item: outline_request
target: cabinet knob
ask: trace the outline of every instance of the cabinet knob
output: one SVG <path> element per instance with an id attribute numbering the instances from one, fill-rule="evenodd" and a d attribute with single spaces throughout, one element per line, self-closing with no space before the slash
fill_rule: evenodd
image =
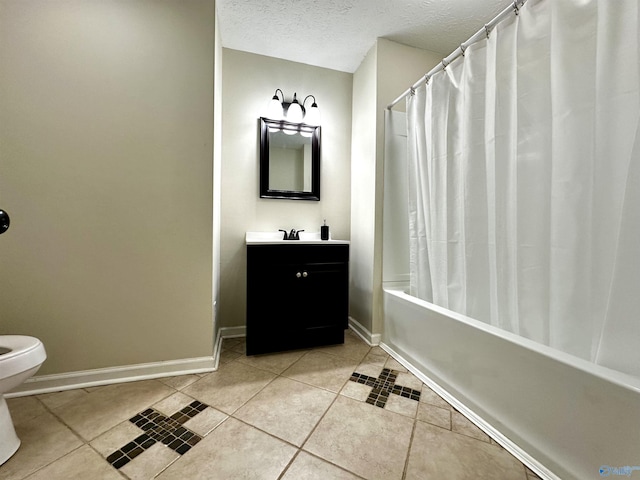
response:
<path id="1" fill-rule="evenodd" d="M 302 275 L 305 279 L 306 278 L 308 277 L 308 272 L 304 271 Z"/>
<path id="2" fill-rule="evenodd" d="M 302 274 L 299 272 L 296 273 L 296 278 L 301 278 Z"/>

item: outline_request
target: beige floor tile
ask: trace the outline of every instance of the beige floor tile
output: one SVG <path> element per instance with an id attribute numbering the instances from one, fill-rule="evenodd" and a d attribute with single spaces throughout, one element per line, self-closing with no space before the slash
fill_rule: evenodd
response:
<path id="1" fill-rule="evenodd" d="M 219 361 L 220 365 L 223 365 L 231 362 L 242 356 L 242 354 L 231 350 L 223 350 L 220 354 Z"/>
<path id="2" fill-rule="evenodd" d="M 222 348 L 228 349 L 236 346 L 241 343 L 241 342 L 244 337 L 233 337 L 231 338 L 224 338 L 222 344 Z"/>
<path id="3" fill-rule="evenodd" d="M 100 435 L 90 442 L 90 445 L 101 454 L 105 458 L 143 433 L 143 431 L 127 420 L 126 420 L 115 427 Z"/>
<path id="4" fill-rule="evenodd" d="M 279 377 L 266 387 L 236 412 L 234 416 L 256 427 L 300 447 L 337 395 L 327 391 L 298 382 L 287 378 Z"/>
<path id="5" fill-rule="evenodd" d="M 357 480 L 360 478 L 348 472 L 303 451 L 301 451 L 295 459 L 282 478 L 282 480 Z"/>
<path id="6" fill-rule="evenodd" d="M 81 479 L 122 480 L 122 476 L 90 447 L 85 445 L 54 462 L 30 476 L 26 480 L 63 480 L 76 478 Z"/>
<path id="7" fill-rule="evenodd" d="M 49 408 L 52 409 L 65 405 L 66 403 L 84 398 L 88 393 L 83 389 L 73 389 L 64 391 L 37 395 L 37 398 Z"/>
<path id="8" fill-rule="evenodd" d="M 413 424 L 412 419 L 363 403 L 341 396 L 339 396 L 320 422 L 303 448 L 313 454 L 370 480 L 393 480 L 401 478 L 409 445 Z"/>
<path id="9" fill-rule="evenodd" d="M 416 377 L 412 374 L 407 372 L 400 372 L 396 379 L 396 385 L 398 385 L 414 389 L 421 392 L 423 383 Z"/>
<path id="10" fill-rule="evenodd" d="M 308 353 L 282 373 L 283 376 L 338 393 L 353 373 L 358 363 L 357 361 L 352 360 L 325 353 L 322 351 L 313 351 Z"/>
<path id="11" fill-rule="evenodd" d="M 183 424 L 185 427 L 198 434 L 203 436 L 208 434 L 225 420 L 229 417 L 227 415 L 212 407 L 208 407 L 200 413 Z"/>
<path id="12" fill-rule="evenodd" d="M 153 408 L 165 414 L 166 415 L 170 416 L 179 411 L 194 401 L 194 398 L 180 392 L 177 392 L 151 406 Z"/>
<path id="13" fill-rule="evenodd" d="M 322 347 L 321 347 L 316 350 L 334 355 L 356 361 L 361 362 L 370 351 L 371 347 L 364 342 L 363 340 L 350 330 L 345 330 L 344 340 L 344 344 Z"/>
<path id="14" fill-rule="evenodd" d="M 402 365 L 393 358 L 389 357 L 385 363 L 384 367 L 389 369 L 398 371 L 399 372 L 408 372 L 408 370 Z"/>
<path id="15" fill-rule="evenodd" d="M 21 441 L 21 445 L 16 453 L 5 463 L 0 468 L 0 479 L 4 480 L 11 479 L 21 479 L 83 445 L 83 443 L 75 434 L 48 412 L 46 412 L 15 425 L 16 432 Z"/>
<path id="16" fill-rule="evenodd" d="M 426 385 L 423 384 L 420 398 L 420 402 L 431 404 L 439 407 L 448 409 L 452 409 L 451 405 Z"/>
<path id="17" fill-rule="evenodd" d="M 365 363 L 361 363 L 356 367 L 355 372 L 376 378 L 380 375 L 383 369 L 382 365 L 369 364 Z"/>
<path id="18" fill-rule="evenodd" d="M 181 456 L 170 448 L 160 443 L 156 443 L 148 449 L 121 468 L 120 471 L 126 475 L 130 480 L 148 480 L 153 478 Z"/>
<path id="19" fill-rule="evenodd" d="M 384 356 L 388 357 L 389 356 L 387 352 L 379 346 L 373 346 L 370 351 L 369 354 L 371 355 L 380 356 Z"/>
<path id="20" fill-rule="evenodd" d="M 213 480 L 222 480 L 239 479 L 272 480 L 277 478 L 286 467 L 297 451 L 294 447 L 235 419 L 229 418 L 193 448 L 174 463 L 156 478 L 160 480 L 185 479 L 196 480 L 200 479 Z"/>
<path id="21" fill-rule="evenodd" d="M 234 342 L 233 346 L 225 347 L 225 350 L 230 350 L 241 354 L 244 355 L 246 354 L 246 340 L 243 336 L 242 338 L 236 338 L 237 342 Z"/>
<path id="22" fill-rule="evenodd" d="M 232 414 L 234 412 L 275 378 L 276 374 L 236 362 L 231 363 L 220 366 L 219 370 L 210 374 L 184 389 L 184 393 L 189 395 L 228 414 Z"/>
<path id="23" fill-rule="evenodd" d="M 384 409 L 415 419 L 419 403 L 418 401 L 409 399 L 395 394 L 391 394 L 388 399 L 386 405 L 385 403 Z"/>
<path id="24" fill-rule="evenodd" d="M 442 479 L 453 480 L 527 480 L 523 465 L 506 451 L 488 443 L 479 442 L 471 438 L 461 435 L 421 422 L 416 423 L 407 469 L 406 480 Z"/>
<path id="25" fill-rule="evenodd" d="M 109 385 L 93 391 L 83 398 L 69 402 L 53 410 L 63 421 L 86 440 L 90 441 L 105 432 L 174 392 L 171 388 L 156 380 L 142 381 Z"/>
<path id="26" fill-rule="evenodd" d="M 24 396 L 26 397 L 21 397 L 6 399 L 6 400 L 14 426 L 18 426 L 22 422 L 28 421 L 46 412 L 46 410 L 42 403 L 34 396 Z"/>
<path id="27" fill-rule="evenodd" d="M 347 381 L 347 382 L 341 390 L 340 394 L 353 399 L 364 402 L 368 397 L 372 390 L 372 387 L 367 385 L 361 384 L 351 381 Z"/>
<path id="28" fill-rule="evenodd" d="M 159 380 L 166 385 L 176 389 L 177 390 L 182 390 L 182 389 L 198 380 L 200 377 L 196 374 L 185 374 L 187 375 L 182 375 L 170 377 L 166 377 L 158 379 Z"/>
<path id="29" fill-rule="evenodd" d="M 371 348 L 371 349 L 364 358 L 361 363 L 368 364 L 383 366 L 389 358 L 389 355 L 383 350 L 379 347 L 376 346 Z"/>
<path id="30" fill-rule="evenodd" d="M 284 352 L 271 354 L 247 356 L 245 355 L 241 355 L 235 360 L 238 362 L 275 373 L 280 374 L 308 352 L 306 350 L 295 350 L 297 351 Z"/>
<path id="31" fill-rule="evenodd" d="M 452 431 L 458 433 L 471 437 L 484 442 L 490 443 L 490 437 L 464 416 L 456 411 L 452 411 Z"/>
<path id="32" fill-rule="evenodd" d="M 450 430 L 451 430 L 451 411 L 448 409 L 435 406 L 427 403 L 419 402 L 417 417 L 418 420 Z"/>

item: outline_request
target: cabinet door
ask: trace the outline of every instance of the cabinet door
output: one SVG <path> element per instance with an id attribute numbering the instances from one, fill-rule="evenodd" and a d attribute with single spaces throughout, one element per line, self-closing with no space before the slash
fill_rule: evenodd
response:
<path id="1" fill-rule="evenodd" d="M 306 330 L 326 328 L 346 328 L 347 324 L 348 300 L 348 272 L 346 263 L 323 263 L 321 264 L 306 264 L 301 266 L 302 278 L 298 279 L 298 308 L 304 313 L 300 327 Z"/>
<path id="2" fill-rule="evenodd" d="M 292 301 L 297 295 L 298 284 L 296 274 L 299 270 L 299 266 L 282 264 L 274 265 L 260 257 L 258 262 L 253 262 L 249 267 L 247 282 L 247 351 L 248 355 L 283 350 L 290 348 L 292 336 L 298 327 L 295 316 L 291 312 L 297 309 Z"/>

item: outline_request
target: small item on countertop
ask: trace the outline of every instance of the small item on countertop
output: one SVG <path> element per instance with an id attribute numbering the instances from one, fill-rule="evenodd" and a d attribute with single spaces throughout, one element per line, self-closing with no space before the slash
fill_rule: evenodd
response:
<path id="1" fill-rule="evenodd" d="M 329 240 L 329 226 L 326 225 L 326 219 L 324 220 L 324 224 L 325 225 L 321 226 L 321 240 Z"/>

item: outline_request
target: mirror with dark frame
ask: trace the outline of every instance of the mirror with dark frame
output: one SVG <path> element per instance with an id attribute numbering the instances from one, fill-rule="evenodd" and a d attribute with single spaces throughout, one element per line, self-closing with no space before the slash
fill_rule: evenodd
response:
<path id="1" fill-rule="evenodd" d="M 320 126 L 316 126 L 273 120 L 261 117 L 260 122 L 260 198 L 269 198 L 305 200 L 320 200 Z"/>

